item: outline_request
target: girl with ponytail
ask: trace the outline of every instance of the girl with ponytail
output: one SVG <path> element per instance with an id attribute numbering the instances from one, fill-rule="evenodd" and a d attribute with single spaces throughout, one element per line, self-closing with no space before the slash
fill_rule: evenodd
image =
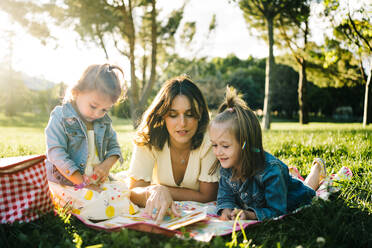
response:
<path id="1" fill-rule="evenodd" d="M 314 159 L 313 166 L 309 175 L 304 182 L 291 176 L 287 165 L 263 149 L 261 126 L 255 114 L 236 92 L 233 88 L 227 88 L 225 100 L 219 108 L 217 116 L 210 123 L 209 132 L 214 154 L 216 155 L 217 159 L 210 172 L 220 169 L 220 177 L 217 201 L 217 210 L 222 220 L 233 220 L 241 210 L 240 219 L 253 219 L 262 220 L 282 215 L 297 208 L 302 205 L 310 203 L 320 182 L 321 178 L 325 176 L 325 166 L 323 161 L 318 158 Z"/>

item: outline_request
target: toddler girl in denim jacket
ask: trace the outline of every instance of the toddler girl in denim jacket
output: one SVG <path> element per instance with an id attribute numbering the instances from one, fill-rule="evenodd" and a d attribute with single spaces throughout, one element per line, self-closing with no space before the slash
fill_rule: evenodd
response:
<path id="1" fill-rule="evenodd" d="M 217 160 L 213 169 L 216 170 L 220 165 L 220 177 L 217 201 L 217 212 L 223 220 L 233 220 L 240 211 L 240 219 L 262 220 L 286 214 L 302 205 L 310 203 L 315 194 L 315 190 L 319 187 L 320 178 L 325 176 L 324 162 L 320 159 L 315 159 L 310 173 L 304 183 L 300 180 L 291 176 L 288 167 L 280 160 L 264 150 L 262 144 L 262 134 L 260 124 L 254 113 L 236 93 L 235 89 L 227 88 L 225 101 L 220 105 L 217 116 L 212 121 L 209 128 L 210 137 Z"/>
<path id="2" fill-rule="evenodd" d="M 109 184 L 104 187 L 103 183 L 108 183 L 108 177 L 110 169 L 118 160 L 122 163 L 122 156 L 116 133 L 112 127 L 112 122 L 107 113 L 124 93 L 121 81 L 123 73 L 120 67 L 107 64 L 101 65 L 92 65 L 87 68 L 78 82 L 70 87 L 64 99 L 62 106 L 57 106 L 51 113 L 48 125 L 45 130 L 47 149 L 47 159 L 46 163 L 47 175 L 51 190 L 55 197 L 64 203 L 69 203 L 73 211 L 91 219 L 103 219 L 115 216 L 122 210 L 115 209 L 115 200 L 122 200 L 121 204 L 125 202 L 124 199 L 130 194 L 125 185 L 115 185 Z M 101 203 L 103 211 L 96 211 Z M 130 203 L 127 199 L 126 208 L 130 207 Z"/>

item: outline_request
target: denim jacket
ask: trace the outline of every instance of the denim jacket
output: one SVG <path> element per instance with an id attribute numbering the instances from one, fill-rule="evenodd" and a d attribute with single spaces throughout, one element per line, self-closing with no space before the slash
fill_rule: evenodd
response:
<path id="1" fill-rule="evenodd" d="M 59 172 L 56 168 L 64 172 L 70 176 L 77 170 L 83 175 L 85 170 L 85 166 L 88 155 L 88 139 L 86 126 L 70 103 L 66 103 L 61 106 L 57 106 L 51 113 L 49 121 L 45 131 L 47 150 L 46 171 L 47 169 L 47 179 L 54 182 L 67 185 L 72 185 L 72 183 Z M 95 135 L 95 142 L 98 154 L 99 160 L 102 161 L 111 156 L 116 155 L 120 157 L 119 162 L 123 162 L 122 156 L 116 133 L 111 126 L 112 121 L 107 114 L 105 116 L 92 122 Z"/>
<path id="2" fill-rule="evenodd" d="M 231 181 L 232 173 L 231 167 L 227 169 L 220 167 L 220 177 L 217 201 L 217 213 L 221 214 L 222 210 L 226 208 L 234 209 L 235 208 L 254 211 L 258 220 L 262 220 L 282 215 L 294 210 L 304 204 L 309 204 L 315 195 L 315 191 L 306 185 L 301 181 L 292 177 L 289 173 L 288 167 L 280 160 L 269 153 L 265 152 L 265 169 L 256 175 L 252 179 L 243 181 Z"/>

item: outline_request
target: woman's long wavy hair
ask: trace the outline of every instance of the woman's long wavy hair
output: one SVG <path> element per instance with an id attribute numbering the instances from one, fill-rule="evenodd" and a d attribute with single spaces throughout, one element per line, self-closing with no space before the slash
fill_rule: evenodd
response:
<path id="1" fill-rule="evenodd" d="M 143 115 L 134 142 L 140 146 L 146 145 L 150 148 L 153 147 L 161 151 L 166 141 L 169 141 L 169 134 L 167 130 L 164 118 L 170 109 L 173 101 L 175 97 L 180 95 L 188 97 L 191 107 L 191 113 L 194 118 L 198 120 L 198 127 L 196 132 L 191 141 L 191 149 L 196 149 L 201 145 L 210 119 L 208 107 L 204 98 L 199 88 L 193 83 L 191 79 L 186 76 L 179 76 L 166 81 L 160 90 L 152 103 Z"/>
<path id="2" fill-rule="evenodd" d="M 211 121 L 211 125 L 219 123 L 227 123 L 229 130 L 234 136 L 241 148 L 240 159 L 242 163 L 240 167 L 232 167 L 232 178 L 235 180 L 243 180 L 251 178 L 264 169 L 265 163 L 265 155 L 262 143 L 262 133 L 259 121 L 255 114 L 246 104 L 233 88 L 227 86 L 225 99 L 218 109 L 218 113 L 215 118 Z M 220 165 L 220 163 L 217 159 L 215 163 L 212 167 L 210 173 L 214 173 Z"/>

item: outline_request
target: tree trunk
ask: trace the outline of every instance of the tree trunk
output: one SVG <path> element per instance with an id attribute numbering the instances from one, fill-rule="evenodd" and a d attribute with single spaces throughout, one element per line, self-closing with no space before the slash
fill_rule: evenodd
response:
<path id="1" fill-rule="evenodd" d="M 131 38 L 129 44 L 130 42 L 130 57 L 131 77 L 131 84 L 129 94 L 129 98 L 131 106 L 130 111 L 131 111 L 131 115 L 132 123 L 134 127 L 137 127 L 140 115 L 138 111 L 139 105 L 138 92 L 137 81 L 135 73 L 135 68 L 136 68 L 135 64 L 134 53 L 134 47 L 135 45 L 134 38 Z"/>
<path id="2" fill-rule="evenodd" d="M 298 90 L 298 94 L 299 114 L 299 122 L 301 125 L 304 124 L 308 124 L 308 110 L 306 100 L 306 89 L 307 85 L 306 66 L 306 61 L 302 58 L 299 64 L 299 75 Z"/>
<path id="3" fill-rule="evenodd" d="M 128 36 L 129 42 L 129 51 L 130 49 L 129 56 L 130 63 L 131 79 L 131 84 L 129 92 L 129 97 L 130 103 L 132 107 L 130 108 L 131 114 L 132 123 L 134 127 L 136 127 L 138 123 L 139 117 L 138 110 L 139 104 L 138 87 L 135 72 L 136 68 L 135 61 L 135 39 L 136 41 L 134 22 L 132 12 L 133 11 L 131 1 L 129 1 L 128 6 L 129 32 Z"/>
<path id="4" fill-rule="evenodd" d="M 273 33 L 273 19 L 271 18 L 267 18 L 268 31 L 269 49 L 269 54 L 268 58 L 266 62 L 265 83 L 265 92 L 264 105 L 263 116 L 264 114 L 263 121 L 263 129 L 266 130 L 270 129 L 270 125 L 271 119 L 270 121 L 271 103 L 271 90 L 272 86 L 271 86 L 273 79 L 273 71 L 275 64 L 275 62 L 273 54 L 274 38 Z"/>
<path id="5" fill-rule="evenodd" d="M 151 43 L 152 47 L 151 56 L 151 67 L 150 78 L 148 82 L 144 86 L 144 87 L 140 102 L 140 106 L 144 107 L 145 106 L 147 105 L 147 101 L 152 89 L 155 82 L 156 76 L 157 53 L 157 28 L 156 15 L 157 17 L 156 8 L 156 0 L 152 0 L 151 5 L 152 3 L 151 20 Z"/>
<path id="6" fill-rule="evenodd" d="M 299 80 L 298 92 L 299 112 L 299 122 L 301 125 L 309 123 L 307 97 L 307 76 L 306 72 L 307 64 L 306 59 L 302 57 L 298 61 L 300 66 L 299 73 L 300 71 Z M 308 42 L 307 38 L 309 33 L 308 19 L 307 18 L 305 22 L 304 39 L 304 49 L 302 50 L 306 50 Z"/>
<path id="7" fill-rule="evenodd" d="M 366 84 L 365 93 L 364 105 L 363 122 L 363 128 L 365 128 L 370 122 L 370 116 L 368 116 L 369 98 L 370 85 L 372 70 L 372 64 L 370 67 L 370 70 Z"/>
<path id="8" fill-rule="evenodd" d="M 143 55 L 142 62 L 142 85 L 139 87 L 143 88 L 146 83 L 147 79 L 147 67 L 148 59 L 146 55 Z"/>

